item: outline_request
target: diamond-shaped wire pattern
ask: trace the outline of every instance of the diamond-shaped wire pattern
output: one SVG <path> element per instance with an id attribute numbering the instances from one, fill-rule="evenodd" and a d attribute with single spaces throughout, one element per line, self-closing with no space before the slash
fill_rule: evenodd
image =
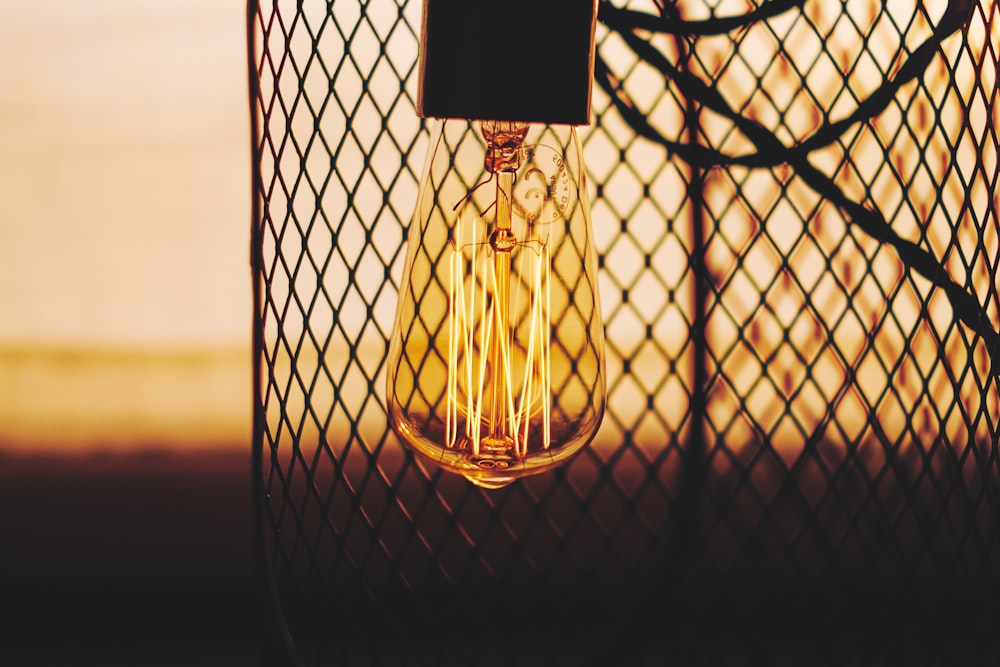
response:
<path id="1" fill-rule="evenodd" d="M 733 0 L 601 4 L 592 126 L 583 128 L 608 347 L 608 411 L 596 442 L 563 469 L 490 492 L 415 462 L 388 429 L 384 392 L 386 357 L 407 228 L 428 136 L 414 109 L 421 3 L 416 0 L 274 1 L 248 10 L 255 162 L 255 473 L 265 568 L 291 656 L 303 664 L 457 664 L 478 656 L 552 664 L 642 664 L 662 650 L 653 639 L 672 621 L 724 623 L 716 606 L 784 596 L 811 610 L 865 588 L 869 599 L 908 588 L 995 596 L 1000 573 L 997 441 L 1000 437 L 1000 220 L 998 216 L 1000 11 L 994 2 L 837 3 Z M 735 639 L 717 644 L 707 664 L 743 664 Z M 777 653 L 791 665 L 803 658 L 786 647 Z M 693 651 L 698 634 L 673 644 Z"/>

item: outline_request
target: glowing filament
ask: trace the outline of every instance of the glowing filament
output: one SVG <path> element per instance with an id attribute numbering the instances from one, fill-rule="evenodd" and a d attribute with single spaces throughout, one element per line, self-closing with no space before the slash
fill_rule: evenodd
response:
<path id="1" fill-rule="evenodd" d="M 512 252 L 495 250 L 484 238 L 463 239 L 463 223 L 454 227 L 450 248 L 447 331 L 449 335 L 447 360 L 446 419 L 446 443 L 447 448 L 468 447 L 475 457 L 484 452 L 484 438 L 499 434 L 511 444 L 511 455 L 526 457 L 532 437 L 540 438 L 542 449 L 548 449 L 551 443 L 550 426 L 551 375 L 549 350 L 551 342 L 549 248 L 544 244 L 519 245 L 517 275 L 527 283 L 523 286 L 509 278 Z M 514 345 L 514 328 L 526 326 L 508 312 L 511 299 L 516 314 L 526 294 L 527 300 L 526 318 L 528 327 L 523 350 Z M 523 353 L 525 362 L 519 367 L 514 362 L 515 351 Z M 541 433 L 534 433 L 533 418 Z M 475 231 L 479 225 L 469 225 Z"/>

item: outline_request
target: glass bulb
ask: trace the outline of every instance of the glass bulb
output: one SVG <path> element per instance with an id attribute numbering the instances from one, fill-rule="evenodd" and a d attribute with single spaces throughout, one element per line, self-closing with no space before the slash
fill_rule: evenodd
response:
<path id="1" fill-rule="evenodd" d="M 588 196 L 579 142 L 574 126 L 500 121 L 448 120 L 434 120 L 429 152 L 410 229 L 388 361 L 387 400 L 390 424 L 404 443 L 425 458 L 486 488 L 500 488 L 520 477 L 548 470 L 569 460 L 592 440 L 604 415 L 606 390 L 603 331 Z"/>

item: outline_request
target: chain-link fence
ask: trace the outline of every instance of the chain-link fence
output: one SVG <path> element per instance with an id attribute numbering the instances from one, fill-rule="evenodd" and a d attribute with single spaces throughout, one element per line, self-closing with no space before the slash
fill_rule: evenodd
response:
<path id="1" fill-rule="evenodd" d="M 816 640 L 838 618 L 849 618 L 854 644 L 885 633 L 890 615 L 910 630 L 879 657 L 892 665 L 908 641 L 938 636 L 942 653 L 966 660 L 1000 581 L 998 481 L 1000 219 L 998 215 L 1000 12 L 994 2 L 635 1 L 600 4 L 593 124 L 580 129 L 590 179 L 607 345 L 608 409 L 596 441 L 564 468 L 490 492 L 415 461 L 387 427 L 384 363 L 427 132 L 414 110 L 421 5 L 415 0 L 301 0 L 248 5 L 256 194 L 252 246 L 255 289 L 255 473 L 264 569 L 289 655 L 304 664 L 452 664 L 485 657 L 538 664 L 661 664 L 667 654 L 686 664 L 821 664 L 841 649 Z M 946 616 L 958 631 L 922 632 Z"/>

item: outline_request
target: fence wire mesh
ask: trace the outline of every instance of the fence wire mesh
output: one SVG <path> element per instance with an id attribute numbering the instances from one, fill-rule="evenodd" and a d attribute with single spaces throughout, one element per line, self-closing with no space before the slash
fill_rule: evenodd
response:
<path id="1" fill-rule="evenodd" d="M 252 240 L 255 293 L 255 476 L 265 569 L 290 656 L 303 664 L 456 664 L 485 657 L 561 664 L 642 664 L 668 650 L 689 660 L 703 636 L 682 628 L 695 626 L 727 633 L 703 664 L 751 664 L 764 653 L 797 664 L 820 664 L 785 641 L 749 658 L 742 652 L 760 607 L 780 598 L 788 633 L 811 638 L 838 608 L 879 625 L 880 606 L 847 607 L 850 600 L 955 600 L 954 618 L 997 593 L 1000 373 L 1000 221 L 998 217 L 1000 12 L 994 2 L 632 1 L 600 4 L 593 124 L 581 129 L 590 183 L 608 354 L 608 409 L 596 441 L 563 469 L 490 492 L 416 462 L 389 431 L 384 403 L 385 359 L 405 250 L 404 239 L 427 143 L 427 127 L 414 111 L 421 2 L 414 0 L 273 1 L 247 7 L 256 192 Z M 968 643 L 941 650 L 960 658 Z"/>

